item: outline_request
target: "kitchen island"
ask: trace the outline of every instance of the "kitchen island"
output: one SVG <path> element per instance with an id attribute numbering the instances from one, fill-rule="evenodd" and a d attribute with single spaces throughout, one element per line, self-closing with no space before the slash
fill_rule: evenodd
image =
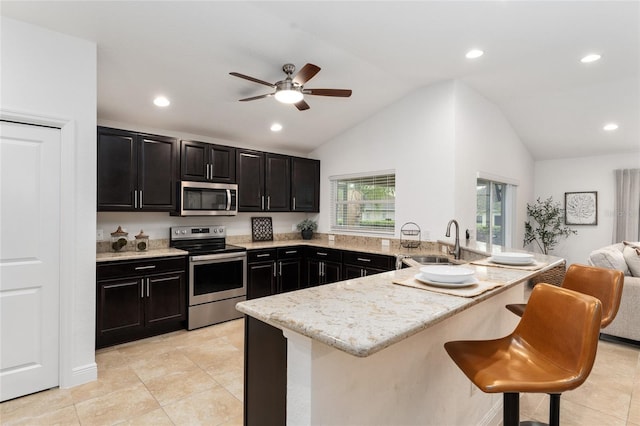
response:
<path id="1" fill-rule="evenodd" d="M 501 283 L 498 287 L 472 298 L 454 296 L 398 285 L 392 282 L 409 279 L 418 272 L 418 268 L 409 268 L 239 303 L 236 308 L 246 314 L 245 351 L 245 424 L 284 424 L 295 425 L 346 425 L 491 424 L 501 417 L 502 395 L 483 394 L 472 385 L 447 356 L 442 345 L 448 340 L 497 338 L 507 334 L 517 325 L 518 318 L 503 307 L 510 303 L 522 303 L 525 299 L 525 283 L 529 278 L 563 263 L 561 258 L 536 255 L 536 259 L 546 265 L 537 271 L 510 268 L 468 265 L 476 270 L 476 276 L 481 282 Z"/>

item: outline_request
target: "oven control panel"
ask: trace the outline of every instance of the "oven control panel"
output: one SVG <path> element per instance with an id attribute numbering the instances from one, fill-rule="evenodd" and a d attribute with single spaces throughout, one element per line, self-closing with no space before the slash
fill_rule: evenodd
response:
<path id="1" fill-rule="evenodd" d="M 170 227 L 170 237 L 172 240 L 185 239 L 193 239 L 216 238 L 222 238 L 226 237 L 226 227 L 219 225 L 210 225 L 206 226 L 188 226 Z"/>

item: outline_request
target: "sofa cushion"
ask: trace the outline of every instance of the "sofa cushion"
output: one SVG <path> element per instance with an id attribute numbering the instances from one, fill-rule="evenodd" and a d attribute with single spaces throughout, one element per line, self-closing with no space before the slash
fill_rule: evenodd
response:
<path id="1" fill-rule="evenodd" d="M 640 277 L 640 246 L 629 245 L 625 245 L 623 252 L 623 256 L 626 262 L 632 276 L 635 277 Z"/>
<path id="2" fill-rule="evenodd" d="M 594 251 L 590 253 L 589 258 L 590 263 L 594 266 L 611 269 L 616 269 L 622 271 L 626 275 L 630 275 L 630 272 L 624 257 L 622 251 L 612 246 L 608 246 Z"/>

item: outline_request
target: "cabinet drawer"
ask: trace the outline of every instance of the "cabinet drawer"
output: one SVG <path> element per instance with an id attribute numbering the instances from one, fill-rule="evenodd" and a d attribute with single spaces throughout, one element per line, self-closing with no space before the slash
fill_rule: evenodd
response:
<path id="1" fill-rule="evenodd" d="M 96 268 L 98 280 L 135 276 L 139 276 L 166 272 L 179 271 L 186 271 L 186 256 L 175 256 L 177 257 L 157 258 L 146 260 L 124 261 L 117 261 L 97 264 Z"/>
<path id="2" fill-rule="evenodd" d="M 306 253 L 308 257 L 320 260 L 329 261 L 342 262 L 342 255 L 341 251 L 332 249 L 327 249 L 315 247 L 308 247 Z"/>
<path id="3" fill-rule="evenodd" d="M 268 261 L 276 261 L 276 249 L 262 249 L 260 250 L 249 250 L 247 253 L 247 261 L 248 263 Z"/>
<path id="4" fill-rule="evenodd" d="M 374 268 L 386 270 L 395 269 L 395 257 L 391 256 L 381 255 L 359 252 L 344 251 L 343 254 L 343 263 L 360 266 L 367 268 Z"/>
<path id="5" fill-rule="evenodd" d="M 304 247 L 298 246 L 293 246 L 291 247 L 277 248 L 277 258 L 281 259 L 298 258 L 303 256 Z"/>

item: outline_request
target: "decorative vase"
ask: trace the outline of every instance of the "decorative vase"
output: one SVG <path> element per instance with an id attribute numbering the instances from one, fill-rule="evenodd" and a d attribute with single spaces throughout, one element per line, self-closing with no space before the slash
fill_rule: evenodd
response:
<path id="1" fill-rule="evenodd" d="M 309 240 L 312 239 L 313 234 L 313 230 L 307 229 L 301 231 L 302 238 L 305 240 Z"/>

